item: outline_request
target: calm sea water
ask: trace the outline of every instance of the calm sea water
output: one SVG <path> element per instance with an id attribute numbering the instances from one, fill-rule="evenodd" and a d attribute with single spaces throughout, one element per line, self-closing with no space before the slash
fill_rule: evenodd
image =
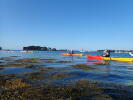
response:
<path id="1" fill-rule="evenodd" d="M 108 64 L 101 64 L 101 61 L 99 65 L 98 63 L 100 62 L 94 61 L 88 61 L 87 62 L 85 54 L 98 55 L 102 55 L 102 53 L 96 52 L 86 52 L 82 53 L 85 55 L 83 57 L 79 57 L 63 56 L 59 54 L 63 52 L 57 51 L 35 51 L 32 53 L 20 53 L 20 51 L 16 51 L 10 52 L 0 51 L 0 58 L 2 57 L 6 57 L 17 56 L 19 57 L 14 57 L 14 59 L 33 58 L 49 58 L 61 60 L 65 60 L 72 61 L 71 63 L 61 63 L 63 64 L 57 63 L 48 63 L 46 64 L 52 67 L 58 67 L 63 68 L 61 67 L 71 68 L 70 72 L 75 72 L 76 74 L 76 76 L 71 78 L 73 79 L 71 80 L 78 79 L 87 79 L 99 81 L 106 82 L 111 82 L 120 84 L 129 86 L 133 85 L 133 63 L 125 62 L 121 62 L 111 61 L 106 63 Z M 11 67 L 9 68 L 5 68 L 4 70 L 0 70 L 0 74 L 21 73 L 22 72 L 36 72 L 37 70 L 30 69 L 26 68 L 19 68 Z M 76 64 L 84 64 L 95 65 L 94 67 L 98 68 L 98 70 L 87 70 L 72 68 L 71 65 L 75 65 Z M 111 56 L 116 57 L 132 57 L 127 53 L 112 53 Z M 1 59 L 0 62 L 3 62 Z M 78 51 L 77 53 L 79 53 Z"/>

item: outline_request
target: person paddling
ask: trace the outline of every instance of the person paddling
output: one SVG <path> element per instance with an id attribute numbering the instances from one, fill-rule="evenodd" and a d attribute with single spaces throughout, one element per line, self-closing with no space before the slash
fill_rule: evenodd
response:
<path id="1" fill-rule="evenodd" d="M 133 56 L 133 53 L 131 52 L 128 53 L 130 54 L 128 55 Z"/>
<path id="2" fill-rule="evenodd" d="M 72 50 L 71 49 L 70 54 L 74 54 L 74 51 Z"/>
<path id="3" fill-rule="evenodd" d="M 110 50 L 104 50 L 103 53 L 103 57 L 110 57 Z"/>

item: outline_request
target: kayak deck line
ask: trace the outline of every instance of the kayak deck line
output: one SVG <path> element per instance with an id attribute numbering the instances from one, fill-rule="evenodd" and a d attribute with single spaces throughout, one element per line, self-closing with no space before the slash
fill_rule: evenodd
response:
<path id="1" fill-rule="evenodd" d="M 111 57 L 107 57 L 97 56 L 89 55 L 85 55 L 87 56 L 87 60 L 106 60 L 119 61 L 128 61 L 133 62 L 133 58 L 121 58 Z"/>

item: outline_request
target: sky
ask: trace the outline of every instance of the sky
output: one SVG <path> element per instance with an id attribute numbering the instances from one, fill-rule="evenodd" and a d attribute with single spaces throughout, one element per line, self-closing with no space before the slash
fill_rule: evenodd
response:
<path id="1" fill-rule="evenodd" d="M 133 44 L 132 46 L 133 41 L 132 36 L 133 38 L 133 0 L 0 0 L 0 46 L 4 49 L 21 49 L 25 46 L 35 45 L 36 46 L 45 46 L 60 49 L 82 49 L 87 50 L 108 49 L 127 49 L 125 50 L 133 49 Z"/>

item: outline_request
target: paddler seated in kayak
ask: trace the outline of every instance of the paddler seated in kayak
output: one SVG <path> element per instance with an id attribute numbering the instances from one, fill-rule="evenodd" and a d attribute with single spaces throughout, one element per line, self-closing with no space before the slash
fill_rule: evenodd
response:
<path id="1" fill-rule="evenodd" d="M 74 54 L 74 51 L 72 49 L 69 54 Z"/>
<path id="2" fill-rule="evenodd" d="M 103 53 L 103 57 L 110 57 L 110 50 L 104 50 Z"/>

